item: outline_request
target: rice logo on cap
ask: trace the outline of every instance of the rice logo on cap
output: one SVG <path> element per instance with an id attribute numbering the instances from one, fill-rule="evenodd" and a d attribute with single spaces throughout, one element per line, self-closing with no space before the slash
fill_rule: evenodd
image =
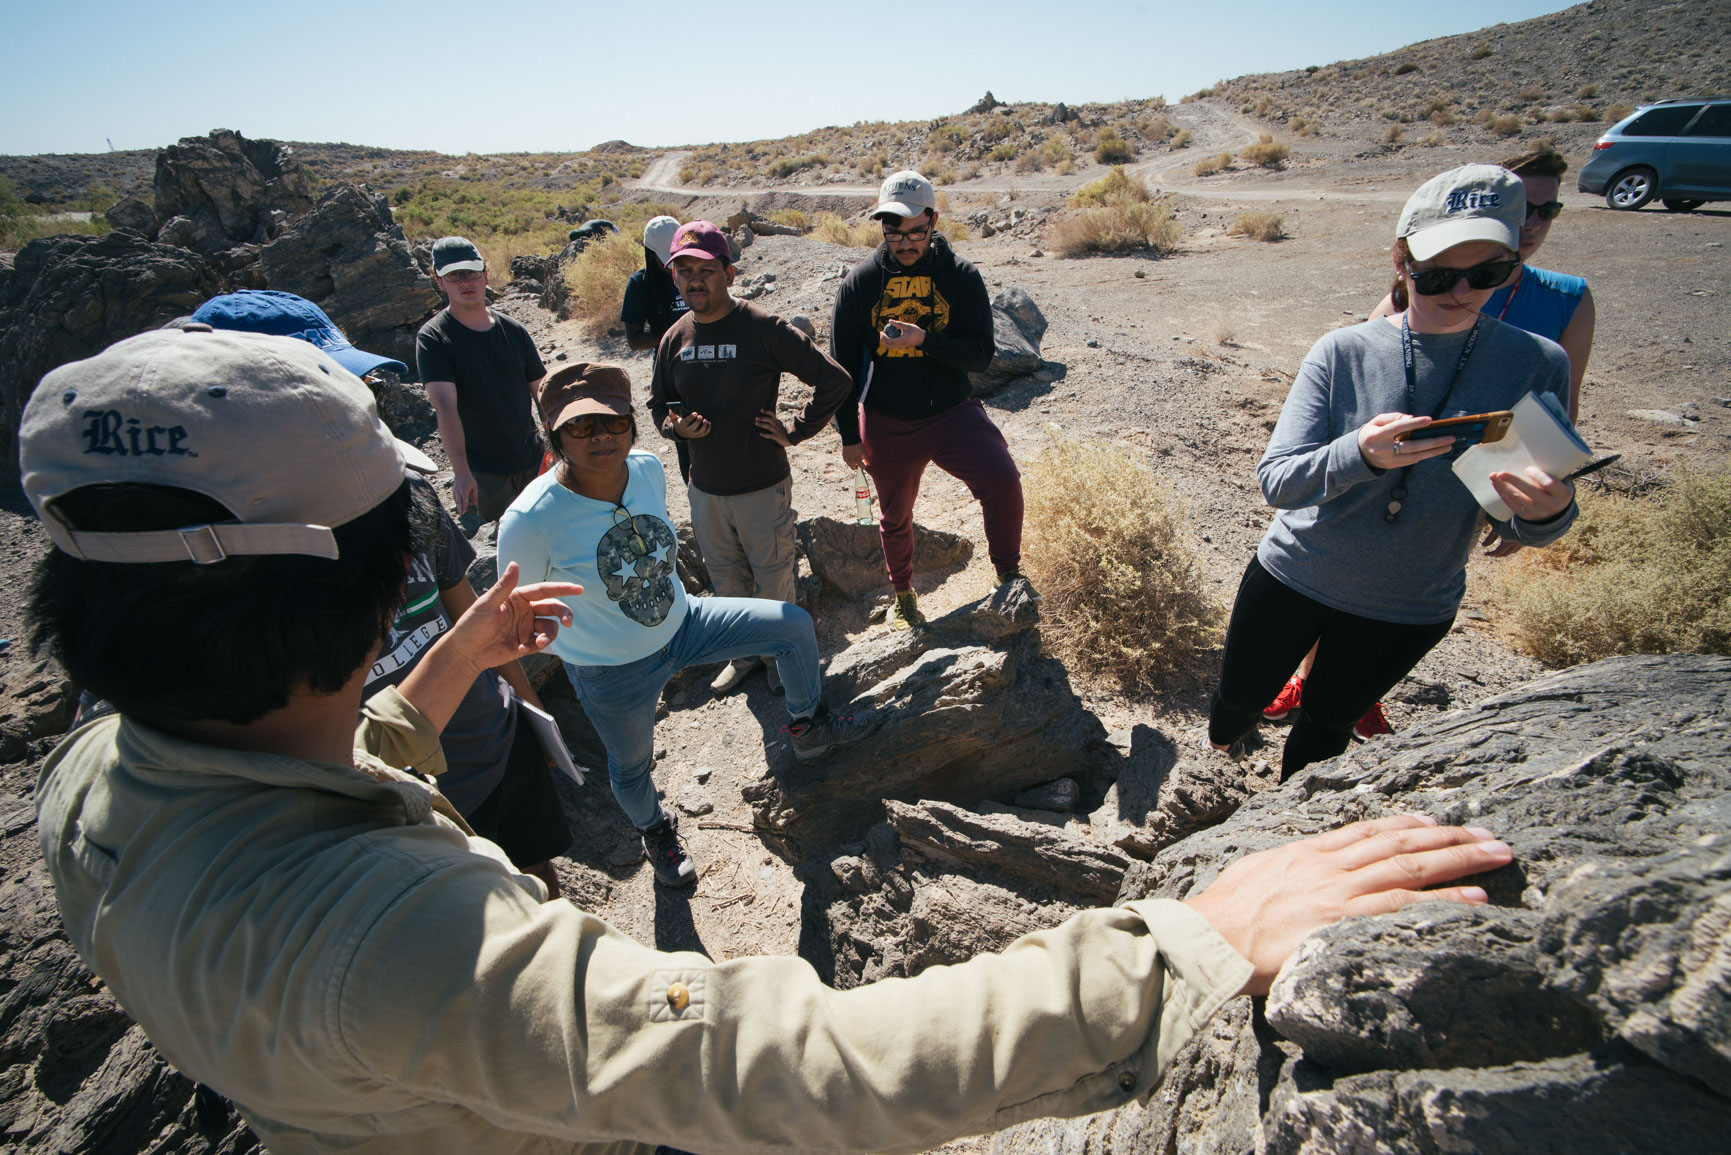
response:
<path id="1" fill-rule="evenodd" d="M 1464 189 L 1451 192 L 1447 198 L 1447 213 L 1451 213 L 1472 209 L 1495 210 L 1501 206 L 1502 199 L 1499 193 L 1475 189 Z"/>
<path id="2" fill-rule="evenodd" d="M 83 453 L 139 457 L 170 455 L 196 457 L 197 453 L 187 448 L 184 443 L 190 434 L 182 424 L 169 427 L 155 425 L 145 426 L 138 417 L 125 417 L 119 410 L 87 410 L 83 415 L 85 424 L 81 434 L 87 443 Z"/>

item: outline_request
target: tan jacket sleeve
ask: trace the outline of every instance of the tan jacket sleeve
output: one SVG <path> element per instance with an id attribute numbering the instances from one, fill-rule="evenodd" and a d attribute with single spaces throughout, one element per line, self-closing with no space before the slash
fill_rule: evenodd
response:
<path id="1" fill-rule="evenodd" d="M 437 776 L 446 772 L 447 765 L 437 732 L 415 706 L 402 696 L 395 687 L 387 687 L 364 701 L 354 740 L 354 749 L 396 769 L 412 768 L 425 774 Z"/>
<path id="2" fill-rule="evenodd" d="M 1177 1050 L 1248 979 L 1252 968 L 1197 913 L 1173 901 L 1147 901 L 1083 913 L 1055 929 L 1021 938 L 1000 954 L 843 992 L 831 989 L 799 958 L 763 957 L 712 963 L 699 955 L 656 953 L 560 900 L 540 907 L 493 876 L 453 867 L 396 902 L 361 940 L 327 1021 L 341 1025 L 339 1045 L 359 1065 L 353 1074 L 439 1101 L 457 1102 L 498 1125 L 592 1144 L 634 1140 L 714 1153 L 785 1151 L 914 1151 L 1032 1117 L 1097 1112 L 1147 1097 Z M 401 964 L 415 957 L 412 982 Z"/>

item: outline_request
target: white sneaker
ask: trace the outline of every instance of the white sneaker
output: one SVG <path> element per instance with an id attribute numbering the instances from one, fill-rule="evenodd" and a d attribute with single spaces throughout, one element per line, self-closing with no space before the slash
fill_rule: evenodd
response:
<path id="1" fill-rule="evenodd" d="M 718 695 L 729 693 L 741 685 L 745 679 L 762 663 L 757 656 L 732 660 L 711 683 L 711 690 Z"/>

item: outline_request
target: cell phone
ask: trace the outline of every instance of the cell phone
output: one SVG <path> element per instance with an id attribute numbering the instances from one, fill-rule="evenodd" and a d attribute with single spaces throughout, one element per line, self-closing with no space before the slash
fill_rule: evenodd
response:
<path id="1" fill-rule="evenodd" d="M 669 401 L 666 406 L 667 410 L 675 416 L 682 419 L 687 415 L 687 407 L 685 403 L 678 401 Z"/>
<path id="2" fill-rule="evenodd" d="M 885 323 L 884 330 L 885 335 L 893 339 L 900 338 L 903 334 L 903 329 L 896 323 L 892 321 Z"/>
<path id="3" fill-rule="evenodd" d="M 1503 437 L 1512 421 L 1512 411 L 1496 411 L 1435 420 L 1430 425 L 1397 433 L 1394 440 L 1398 442 L 1442 436 L 1452 436 L 1456 439 L 1452 448 L 1458 450 L 1474 444 L 1496 442 Z"/>

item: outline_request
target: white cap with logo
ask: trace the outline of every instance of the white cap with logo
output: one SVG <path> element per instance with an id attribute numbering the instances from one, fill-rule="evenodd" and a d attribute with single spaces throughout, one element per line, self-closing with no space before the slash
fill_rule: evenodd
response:
<path id="1" fill-rule="evenodd" d="M 1408 199 L 1399 219 L 1396 237 L 1406 239 L 1414 260 L 1428 260 L 1452 246 L 1473 241 L 1490 241 L 1518 253 L 1520 232 L 1526 214 L 1525 191 L 1520 177 L 1497 165 L 1464 165 L 1443 173 L 1426 182 Z"/>
<path id="2" fill-rule="evenodd" d="M 152 331 L 114 344 L 94 357 L 62 366 L 45 375 L 24 409 L 19 436 L 22 486 L 57 548 L 79 559 L 108 562 L 217 562 L 230 555 L 304 554 L 336 560 L 339 551 L 331 529 L 363 515 L 398 490 L 409 470 L 430 474 L 437 468 L 420 450 L 397 440 L 379 417 L 372 394 L 364 383 L 310 343 L 293 338 L 213 329 L 191 323 L 179 329 Z M 89 532 L 68 524 L 55 512 L 55 499 L 81 487 L 100 484 L 144 484 L 188 489 L 218 501 L 236 516 L 233 522 L 148 532 Z"/>
<path id="3" fill-rule="evenodd" d="M 903 170 L 890 175 L 881 186 L 878 206 L 870 213 L 873 218 L 889 215 L 906 218 L 919 216 L 927 211 L 936 211 L 936 193 L 932 183 L 915 170 Z"/>

